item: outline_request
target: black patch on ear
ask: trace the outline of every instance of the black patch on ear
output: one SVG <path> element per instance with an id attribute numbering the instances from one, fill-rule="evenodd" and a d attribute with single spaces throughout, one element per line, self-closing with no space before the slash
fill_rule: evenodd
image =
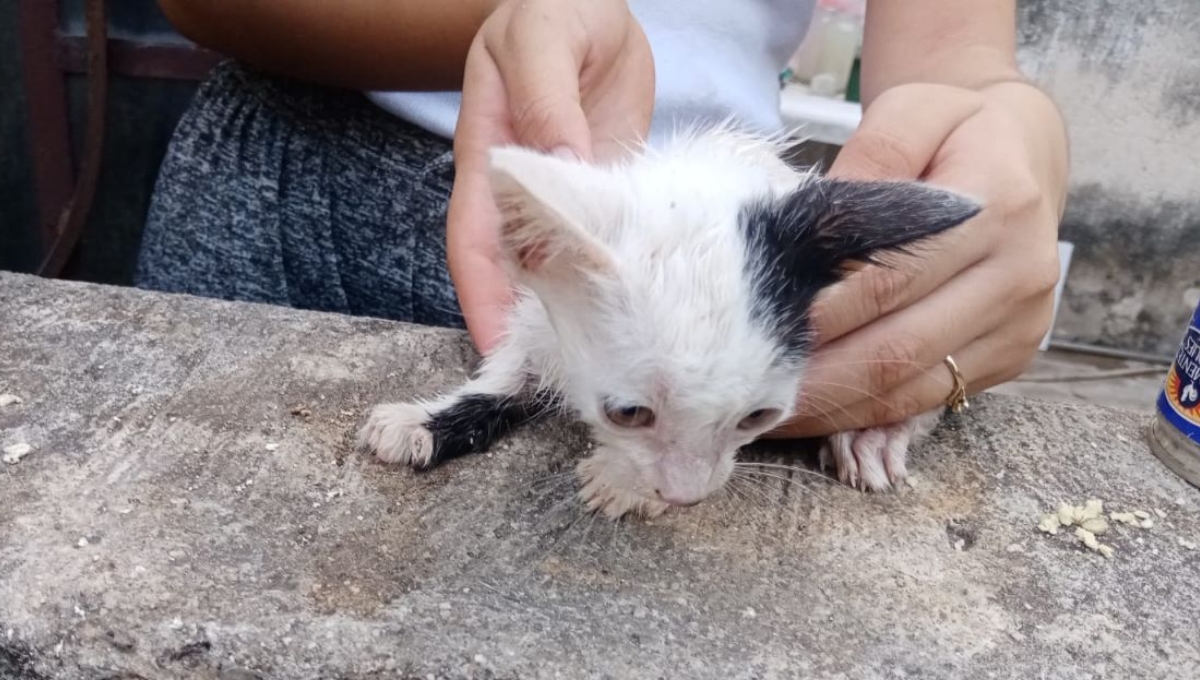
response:
<path id="1" fill-rule="evenodd" d="M 486 452 L 496 440 L 515 428 L 551 411 L 557 403 L 557 397 L 547 390 L 516 396 L 507 395 L 473 394 L 460 397 L 451 405 L 432 415 L 423 425 L 433 436 L 433 449 L 430 461 L 418 470 L 428 470 L 448 460 L 466 455 Z"/>
<path id="2" fill-rule="evenodd" d="M 848 261 L 878 263 L 876 256 L 886 252 L 905 252 L 918 242 L 962 223 L 979 213 L 981 206 L 957 194 L 915 182 L 861 182 L 821 179 L 808 182 L 781 199 L 763 201 L 743 209 L 741 220 L 747 247 L 747 272 L 755 297 L 752 313 L 756 321 L 770 329 L 794 360 L 803 356 L 810 348 L 808 313 L 818 292 L 842 279 Z"/>

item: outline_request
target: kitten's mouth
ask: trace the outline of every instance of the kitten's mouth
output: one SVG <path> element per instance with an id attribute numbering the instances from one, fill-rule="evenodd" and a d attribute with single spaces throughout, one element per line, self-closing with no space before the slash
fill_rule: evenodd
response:
<path id="1" fill-rule="evenodd" d="M 653 500 L 669 505 L 667 506 L 684 508 L 687 507 L 693 507 L 702 503 L 708 498 L 709 494 L 698 496 L 693 495 L 672 497 L 671 495 L 665 494 L 659 489 L 655 489 L 655 495 Z"/>
<path id="2" fill-rule="evenodd" d="M 695 499 L 691 499 L 675 500 L 662 496 L 660 492 L 654 500 L 664 503 L 672 507 L 686 508 L 687 507 L 693 507 L 702 503 L 708 497 L 703 497 Z"/>

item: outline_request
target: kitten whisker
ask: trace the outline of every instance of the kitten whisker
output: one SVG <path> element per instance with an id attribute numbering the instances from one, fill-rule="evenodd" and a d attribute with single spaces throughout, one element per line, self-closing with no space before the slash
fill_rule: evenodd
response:
<path id="1" fill-rule="evenodd" d="M 828 479 L 828 477 L 816 471 L 793 465 L 752 462 L 736 462 L 734 468 L 740 471 L 745 471 L 749 468 L 763 468 L 784 470 L 812 476 L 824 479 Z"/>
<path id="2" fill-rule="evenodd" d="M 768 505 L 772 504 L 775 500 L 768 491 L 765 485 L 765 480 L 750 478 L 752 477 L 735 476 L 730 479 L 746 486 L 741 488 L 742 493 L 753 493 L 756 499 L 764 504 Z M 746 499 L 749 500 L 749 495 Z"/>
<path id="3" fill-rule="evenodd" d="M 830 411 L 822 406 L 821 404 L 830 405 L 844 414 L 850 416 L 850 411 L 844 407 L 834 403 L 832 400 L 814 395 L 810 395 L 806 397 L 816 410 L 815 417 L 832 427 L 836 427 L 836 422 L 830 414 Z"/>
<path id="4" fill-rule="evenodd" d="M 771 472 L 765 471 L 755 471 L 743 470 L 739 473 L 746 476 L 779 479 L 790 483 L 793 482 L 793 478 L 788 477 Z M 836 483 L 838 481 L 833 478 L 810 471 L 805 471 L 813 476 L 821 478 L 824 481 L 831 481 Z"/>

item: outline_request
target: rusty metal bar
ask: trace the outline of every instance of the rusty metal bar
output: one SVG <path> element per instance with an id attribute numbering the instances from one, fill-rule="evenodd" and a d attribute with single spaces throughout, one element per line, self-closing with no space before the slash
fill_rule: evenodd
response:
<path id="1" fill-rule="evenodd" d="M 218 54 L 205 49 L 178 44 L 154 43 L 112 38 L 108 42 L 108 69 L 111 74 L 142 78 L 196 81 L 202 80 L 221 58 Z M 58 42 L 58 57 L 61 68 L 71 73 L 87 73 L 87 38 L 63 37 Z"/>
<path id="2" fill-rule="evenodd" d="M 105 0 L 86 0 L 88 107 L 80 169 L 72 195 L 59 216 L 55 231 L 55 237 L 38 270 L 38 275 L 56 277 L 60 274 L 84 230 L 99 180 L 104 146 L 107 103 L 108 73 L 108 42 Z"/>
<path id="3" fill-rule="evenodd" d="M 27 104 L 28 124 L 38 215 L 39 233 L 44 251 L 49 249 L 57 237 L 57 227 L 61 212 L 73 193 L 74 177 L 69 135 L 68 106 L 64 76 L 58 65 L 57 52 L 59 0 L 21 0 L 18 9 L 18 24 L 21 36 L 23 77 Z"/>

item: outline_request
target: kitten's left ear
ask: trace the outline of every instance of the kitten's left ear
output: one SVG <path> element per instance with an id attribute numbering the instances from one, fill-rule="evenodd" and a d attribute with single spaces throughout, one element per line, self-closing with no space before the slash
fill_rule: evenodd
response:
<path id="1" fill-rule="evenodd" d="M 509 147 L 492 149 L 490 160 L 490 178 L 494 200 L 501 214 L 500 243 L 505 262 L 521 282 L 543 290 L 561 290 L 564 286 L 570 287 L 591 276 L 601 276 L 611 271 L 614 265 L 606 247 L 585 228 L 607 218 L 603 213 L 617 202 L 606 200 L 605 193 L 607 176 L 591 166 L 522 148 Z"/>
<path id="2" fill-rule="evenodd" d="M 805 183 L 786 196 L 748 211 L 744 220 L 749 240 L 765 246 L 764 255 L 784 253 L 788 276 L 802 278 L 811 286 L 822 287 L 838 280 L 851 262 L 875 262 L 878 255 L 891 251 L 899 251 L 963 223 L 983 210 L 980 204 L 956 193 L 917 182 L 877 181 L 866 182 L 819 178 Z"/>

